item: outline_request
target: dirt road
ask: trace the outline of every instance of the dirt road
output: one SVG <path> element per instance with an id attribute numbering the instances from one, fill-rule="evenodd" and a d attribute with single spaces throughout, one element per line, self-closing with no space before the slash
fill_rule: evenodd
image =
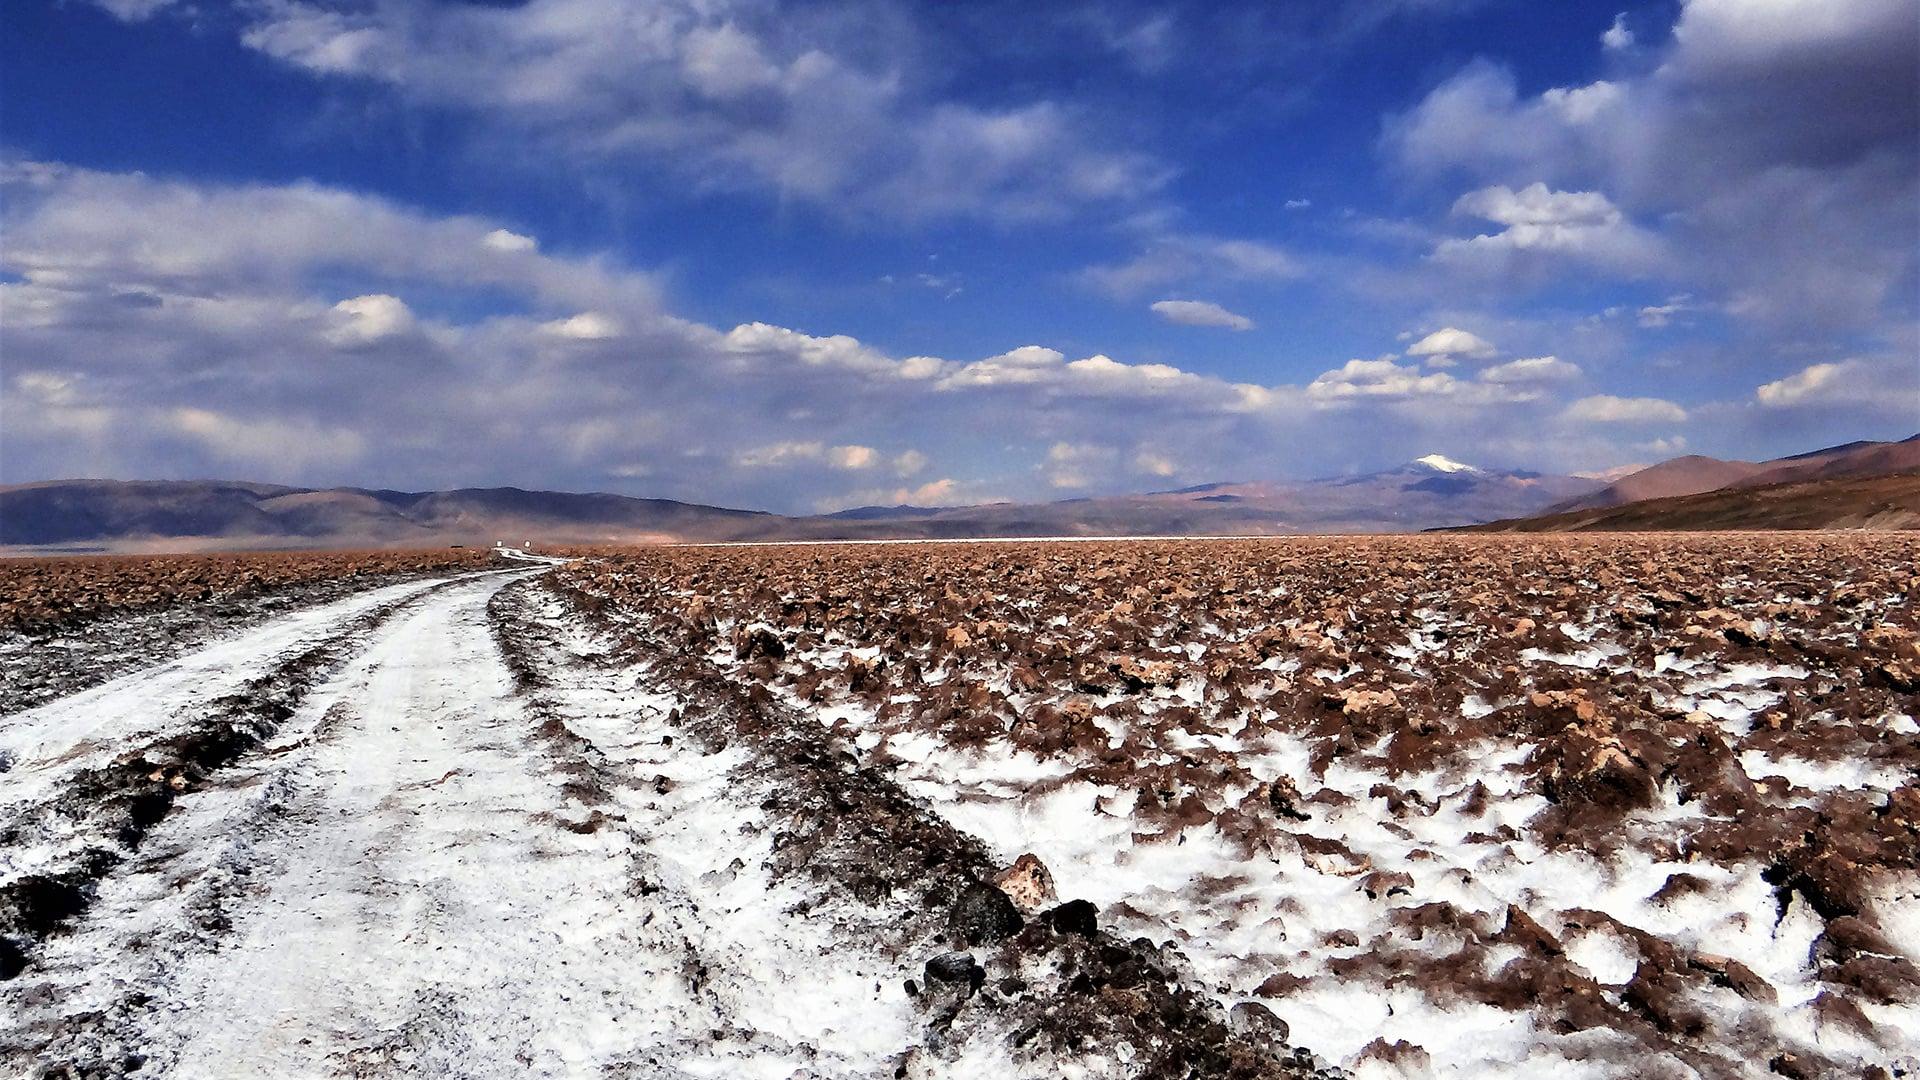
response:
<path id="1" fill-rule="evenodd" d="M 576 692 L 574 721 L 592 730 L 592 742 L 528 712 L 486 622 L 488 601 L 538 569 L 395 587 L 286 618 L 248 635 L 4 721 L 6 846 L 0 865 L 24 970 L 0 987 L 0 1071 L 9 1075 L 350 1076 L 407 1072 L 439 1076 L 760 1076 L 888 1074 L 913 1035 L 906 999 L 818 926 L 781 915 L 779 890 L 754 877 L 753 841 L 739 841 L 740 814 L 723 796 L 727 757 L 676 752 L 662 725 L 670 703 L 628 690 Z M 256 746 L 198 767 L 162 759 L 235 712 L 262 676 L 299 692 Z M 125 816 L 102 812 L 102 777 L 132 760 L 176 789 L 170 802 Z"/>

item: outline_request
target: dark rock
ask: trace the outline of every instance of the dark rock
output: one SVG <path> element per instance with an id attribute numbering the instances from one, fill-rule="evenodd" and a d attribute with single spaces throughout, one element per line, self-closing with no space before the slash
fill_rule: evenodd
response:
<path id="1" fill-rule="evenodd" d="M 1284 1043 L 1290 1034 L 1289 1026 L 1264 1004 L 1248 1001 L 1234 1005 L 1229 1013 L 1229 1028 L 1234 1034 L 1257 1042 Z"/>
<path id="2" fill-rule="evenodd" d="M 1074 899 L 1061 904 L 1043 913 L 1039 918 L 1058 932 L 1064 934 L 1074 934 L 1090 938 L 1098 933 L 1098 915 L 1096 906 L 1084 899 Z"/>
<path id="3" fill-rule="evenodd" d="M 985 972 L 970 953 L 951 952 L 936 956 L 925 963 L 924 974 L 929 991 L 944 988 L 958 991 L 964 996 L 970 996 L 984 984 Z"/>
<path id="4" fill-rule="evenodd" d="M 984 882 L 976 881 L 964 890 L 952 908 L 950 916 L 952 932 L 971 946 L 1001 941 L 1019 932 L 1024 925 L 1024 920 L 1010 898 L 998 888 Z"/>

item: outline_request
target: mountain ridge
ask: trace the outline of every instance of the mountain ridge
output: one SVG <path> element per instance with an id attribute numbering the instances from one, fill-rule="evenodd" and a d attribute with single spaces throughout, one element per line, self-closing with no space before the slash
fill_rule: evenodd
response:
<path id="1" fill-rule="evenodd" d="M 1163 535 L 1277 535 L 1317 532 L 1390 532 L 1485 521 L 1540 511 L 1547 503 L 1599 487 L 1598 481 L 1473 466 L 1430 455 L 1377 473 L 1295 482 L 1216 482 L 1163 492 L 1098 496 L 1031 504 L 997 503 L 953 507 L 863 506 L 821 515 L 795 516 L 601 492 L 553 492 L 505 486 L 423 491 L 351 487 L 305 488 L 238 481 L 44 481 L 0 487 L 0 548 L 15 551 L 193 549 L 344 546 L 417 546 L 535 540 L 551 544 L 593 544 L 860 539 L 954 539 L 1016 536 Z"/>

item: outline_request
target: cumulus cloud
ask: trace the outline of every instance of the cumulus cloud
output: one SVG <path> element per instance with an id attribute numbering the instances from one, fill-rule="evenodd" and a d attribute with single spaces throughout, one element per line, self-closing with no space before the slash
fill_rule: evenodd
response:
<path id="1" fill-rule="evenodd" d="M 216 461 L 249 467 L 269 456 L 288 466 L 299 468 L 335 468 L 358 461 L 366 454 L 366 441 L 357 431 L 305 421 L 290 422 L 282 416 L 246 418 L 199 407 L 179 406 L 156 417 L 161 433 L 170 431 L 202 445 Z"/>
<path id="2" fill-rule="evenodd" d="M 1640 327 L 1651 329 L 1664 328 L 1672 324 L 1675 318 L 1682 313 L 1694 310 L 1694 305 L 1690 303 L 1692 297 L 1687 294 L 1679 294 L 1668 299 L 1664 304 L 1643 306 L 1637 311 L 1636 321 Z"/>
<path id="3" fill-rule="evenodd" d="M 1730 313 L 1757 326 L 1872 329 L 1912 318 L 1917 304 L 1894 284 L 1913 277 L 1920 234 L 1920 143 L 1913 138 L 1911 118 L 1920 112 L 1920 23 L 1905 0 L 1685 0 L 1668 39 L 1632 69 L 1612 78 L 1522 96 L 1511 71 L 1485 62 L 1472 63 L 1385 126 L 1385 148 L 1408 171 L 1433 180 L 1464 175 L 1497 186 L 1543 182 L 1549 193 L 1605 192 L 1621 221 L 1592 220 L 1579 227 L 1492 234 L 1492 241 L 1457 240 L 1447 250 L 1450 261 L 1540 272 L 1544 258 L 1582 254 L 1594 270 L 1659 274 L 1716 295 Z"/>
<path id="4" fill-rule="evenodd" d="M 1093 483 L 1092 471 L 1103 467 L 1117 458 L 1118 452 L 1114 447 L 1093 443 L 1079 444 L 1059 442 L 1049 447 L 1043 468 L 1049 484 L 1056 489 L 1084 489 Z"/>
<path id="5" fill-rule="evenodd" d="M 482 239 L 482 244 L 491 250 L 510 253 L 536 251 L 538 246 L 534 237 L 516 233 L 503 228 L 498 228 L 487 233 Z"/>
<path id="6" fill-rule="evenodd" d="M 343 300 L 333 306 L 331 323 L 325 332 L 327 339 L 337 346 L 345 348 L 364 346 L 411 332 L 415 325 L 414 314 L 400 298 L 384 294 L 372 294 Z"/>
<path id="7" fill-rule="evenodd" d="M 1423 336 L 1406 350 L 1406 355 L 1410 357 L 1488 359 L 1498 354 L 1493 344 L 1471 332 L 1453 327 L 1446 327 Z"/>
<path id="8" fill-rule="evenodd" d="M 1204 301 L 1168 299 L 1154 302 L 1150 308 L 1167 321 L 1190 326 L 1219 327 L 1240 331 L 1251 330 L 1256 326 L 1251 319 L 1230 311 L 1215 303 Z"/>
<path id="9" fill-rule="evenodd" d="M 1563 413 L 1565 419 L 1576 422 L 1610 424 L 1638 424 L 1684 422 L 1687 418 L 1687 412 L 1676 403 L 1663 399 L 1647 397 L 1624 397 L 1602 394 L 1582 398 L 1569 405 Z"/>
<path id="10" fill-rule="evenodd" d="M 1146 449 L 1138 450 L 1133 459 L 1134 470 L 1138 473 L 1160 478 L 1174 477 L 1180 471 L 1178 465 L 1168 456 Z"/>
<path id="11" fill-rule="evenodd" d="M 222 475 L 283 482 L 422 488 L 480 483 L 587 489 L 624 479 L 637 494 L 792 510 L 834 501 L 985 501 L 991 496 L 1044 497 L 1075 468 L 1090 490 L 1137 485 L 1144 474 L 1270 475 L 1282 446 L 1291 471 L 1330 468 L 1360 430 L 1397 455 L 1405 442 L 1524 426 L 1544 408 L 1538 389 L 1454 378 L 1382 361 L 1357 361 L 1305 385 L 1237 383 L 1168 363 L 1134 363 L 1097 353 L 1076 358 L 1039 343 L 974 360 L 892 354 L 854 338 L 750 322 L 722 330 L 677 316 L 663 306 L 653 276 L 604 256 L 563 257 L 528 248 L 505 258 L 478 257 L 499 222 L 433 215 L 322 185 L 203 185 L 50 166 L 0 168 L 0 305 L 7 317 L 9 412 L 0 430 L 0 465 L 12 480 L 76 475 Z M 1110 448 L 1057 463 L 1054 474 L 1033 467 L 1056 445 Z M 445 316 L 416 316 L 402 297 L 432 296 Z M 931 461 L 968 461 L 977 473 L 927 475 Z M 897 490 L 872 484 L 887 473 L 910 483 Z"/>
<path id="12" fill-rule="evenodd" d="M 159 13 L 175 6 L 177 0 L 92 0 L 95 4 L 123 22 L 141 22 L 152 18 Z"/>
<path id="13" fill-rule="evenodd" d="M 1553 356 L 1518 359 L 1486 368 L 1479 373 L 1479 378 L 1483 381 L 1502 384 L 1519 384 L 1557 382 L 1577 378 L 1580 374 L 1580 368 L 1576 365 Z"/>
<path id="14" fill-rule="evenodd" d="M 817 441 L 776 443 L 743 451 L 734 457 L 735 463 L 744 468 L 764 468 L 786 466 L 798 461 L 816 461 L 822 458 L 825 452 L 825 445 Z"/>
<path id="15" fill-rule="evenodd" d="M 869 469 L 880 462 L 880 452 L 873 447 L 855 444 L 830 446 L 818 440 L 805 440 L 774 443 L 741 451 L 733 459 L 742 468 L 776 468 L 810 464 L 843 471 L 855 471 Z"/>
<path id="16" fill-rule="evenodd" d="M 1605 195 L 1590 191 L 1554 191 L 1539 181 L 1516 191 L 1502 184 L 1462 194 L 1452 207 L 1455 215 L 1470 215 L 1505 227 L 1499 232 L 1443 240 L 1433 250 L 1434 259 L 1453 265 L 1486 271 L 1513 272 L 1535 267 L 1552 269 L 1546 258 L 1578 260 L 1629 274 L 1645 272 L 1660 259 L 1659 244 L 1652 235 L 1630 224 Z"/>
<path id="17" fill-rule="evenodd" d="M 929 462 L 927 456 L 919 450 L 910 448 L 894 456 L 892 467 L 896 475 L 904 479 L 917 475 L 925 469 Z"/>
<path id="18" fill-rule="evenodd" d="M 1616 15 L 1611 25 L 1601 36 L 1602 45 L 1609 50 L 1623 50 L 1631 47 L 1635 41 L 1635 36 L 1626 23 L 1625 13 Z"/>
<path id="19" fill-rule="evenodd" d="M 1812 364 L 1792 374 L 1756 387 L 1755 402 L 1769 409 L 1840 407 L 1905 419 L 1920 425 L 1920 362 L 1910 358 L 1883 357 L 1877 358 L 1859 357 Z"/>
<path id="20" fill-rule="evenodd" d="M 859 470 L 872 467 L 879 459 L 878 451 L 871 447 L 858 445 L 833 446 L 828 450 L 826 460 L 831 467 L 842 470 Z"/>
<path id="21" fill-rule="evenodd" d="M 407 102 L 462 112 L 582 162 L 643 161 L 680 172 L 704 187 L 754 190 L 814 203 L 831 211 L 908 219 L 980 215 L 1011 219 L 1053 218 L 1090 204 L 1125 202 L 1156 190 L 1168 176 L 1164 165 L 1107 139 L 1107 128 L 1056 100 L 1032 99 L 985 106 L 932 96 L 937 80 L 905 77 L 901 65 L 916 52 L 913 30 L 903 19 L 867 18 L 857 39 L 842 33 L 833 18 L 805 18 L 756 0 L 671 0 L 639 6 L 620 0 L 548 0 L 522 5 L 394 4 L 343 6 L 309 0 L 247 6 L 242 42 L 266 57 L 319 78 L 383 86 Z"/>
<path id="22" fill-rule="evenodd" d="M 1416 369 L 1400 366 L 1389 358 L 1373 360 L 1354 359 L 1339 368 L 1322 373 L 1307 386 L 1307 394 L 1313 401 L 1324 403 L 1336 403 L 1365 398 L 1403 399 L 1418 396 L 1436 396 L 1454 393 L 1461 383 L 1446 373 L 1421 374 Z"/>
<path id="23" fill-rule="evenodd" d="M 867 505 L 908 505 L 924 507 L 951 507 L 1005 501 L 951 477 L 944 477 L 914 486 L 860 489 L 817 500 L 814 509 L 826 512 Z"/>
<path id="24" fill-rule="evenodd" d="M 1145 230 L 1138 253 L 1122 261 L 1084 267 L 1078 274 L 1081 281 L 1099 291 L 1118 298 L 1131 298 L 1163 286 L 1216 282 L 1283 282 L 1300 278 L 1305 271 L 1290 252 L 1260 241 L 1167 230 L 1155 224 Z"/>
<path id="25" fill-rule="evenodd" d="M 618 337 L 622 331 L 619 323 L 609 315 L 589 311 L 576 314 L 565 318 L 542 323 L 540 329 L 551 336 L 580 341 L 602 341 Z"/>

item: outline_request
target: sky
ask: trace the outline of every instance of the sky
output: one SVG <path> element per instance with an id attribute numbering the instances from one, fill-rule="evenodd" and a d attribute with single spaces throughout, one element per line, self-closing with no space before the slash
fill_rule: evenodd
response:
<path id="1" fill-rule="evenodd" d="M 1920 7 L 1916 0 L 1686 0 L 1649 4 L 1468 0 L 912 4 L 887 0 L 11 0 L 0 7 L 0 480 L 209 478 L 411 489 L 499 485 L 612 492 L 784 511 L 1068 498 L 1224 481 L 1301 479 L 1373 471 L 1431 452 L 1487 466 L 1574 473 L 1695 453 L 1755 459 L 1920 431 Z"/>

